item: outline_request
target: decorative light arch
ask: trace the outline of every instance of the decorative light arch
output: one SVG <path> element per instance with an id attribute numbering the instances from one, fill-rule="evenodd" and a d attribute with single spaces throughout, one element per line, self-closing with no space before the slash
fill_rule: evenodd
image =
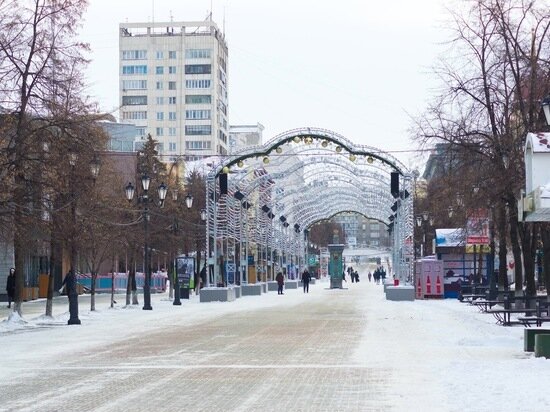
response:
<path id="1" fill-rule="evenodd" d="M 232 261 L 234 265 L 240 266 L 245 258 L 235 256 L 237 251 L 254 249 L 256 256 L 261 256 L 259 267 L 263 273 L 267 272 L 267 261 L 276 255 L 283 264 L 297 266 L 305 264 L 305 238 L 300 234 L 315 222 L 326 219 L 344 211 L 353 211 L 386 224 L 392 233 L 394 274 L 404 281 L 411 276 L 413 248 L 412 235 L 413 231 L 412 174 L 401 162 L 390 154 L 369 146 L 357 145 L 330 130 L 314 128 L 301 128 L 282 133 L 263 145 L 248 148 L 225 158 L 213 166 L 207 177 L 207 242 L 214 267 L 214 285 L 219 282 L 223 269 L 222 262 Z M 391 173 L 399 176 L 399 191 L 391 193 Z M 220 181 L 227 181 L 227 187 L 221 190 Z M 245 264 L 242 273 L 248 271 Z M 271 270 L 268 279 L 273 275 Z"/>

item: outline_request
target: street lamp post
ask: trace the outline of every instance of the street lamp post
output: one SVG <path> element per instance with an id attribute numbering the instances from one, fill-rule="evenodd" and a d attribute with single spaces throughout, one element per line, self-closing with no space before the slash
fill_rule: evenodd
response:
<path id="1" fill-rule="evenodd" d="M 152 310 L 150 293 L 151 271 L 149 240 L 149 221 L 150 217 L 149 212 L 149 192 L 150 178 L 148 175 L 144 174 L 141 179 L 143 194 L 138 198 L 138 202 L 142 203 L 143 207 L 142 215 L 144 224 L 144 230 L 145 234 L 144 239 L 144 267 L 145 277 L 143 289 L 144 295 L 144 303 L 143 310 Z M 135 192 L 135 188 L 130 181 L 125 188 L 125 194 L 128 201 L 132 202 Z M 162 206 L 167 193 L 167 187 L 163 182 L 158 188 L 158 196 Z"/>
<path id="2" fill-rule="evenodd" d="M 68 154 L 68 160 L 71 168 L 70 183 L 71 211 L 70 266 L 69 274 L 72 278 L 67 280 L 67 293 L 69 300 L 69 309 L 70 317 L 68 321 L 69 326 L 75 324 L 80 325 L 81 322 L 78 316 L 78 292 L 76 288 L 77 262 L 77 256 L 78 252 L 76 243 L 77 233 L 77 195 L 75 191 L 75 170 L 78 159 L 78 153 L 71 150 Z M 94 184 L 99 174 L 100 168 L 100 161 L 95 155 L 90 164 L 90 170 Z"/>
<path id="3" fill-rule="evenodd" d="M 176 268 L 176 272 L 174 282 L 174 298 L 173 305 L 181 305 L 181 294 L 179 282 L 179 277 Z M 193 202 L 193 197 L 189 192 L 185 199 L 185 204 L 188 210 L 191 209 Z M 177 191 L 174 191 L 172 197 L 174 201 L 177 201 Z M 189 294 L 187 291 L 187 299 Z M 201 216 L 202 218 L 202 211 Z"/>

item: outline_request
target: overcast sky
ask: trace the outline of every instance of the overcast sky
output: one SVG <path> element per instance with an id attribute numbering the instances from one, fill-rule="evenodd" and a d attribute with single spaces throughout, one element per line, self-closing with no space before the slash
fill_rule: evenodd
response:
<path id="1" fill-rule="evenodd" d="M 118 24 L 122 22 L 148 22 L 154 17 L 155 21 L 204 20 L 212 5 L 214 21 L 225 30 L 229 51 L 229 124 L 254 124 L 258 122 L 265 126 L 264 141 L 292 128 L 312 126 L 330 129 L 359 144 L 367 144 L 390 152 L 410 166 L 415 154 L 407 130 L 411 124 L 410 116 L 420 113 L 433 93 L 436 83 L 430 69 L 443 49 L 441 43 L 448 39 L 448 34 L 441 29 L 446 15 L 441 0 L 396 0 L 388 1 L 353 0 L 90 0 L 81 37 L 91 45 L 92 53 L 88 75 L 90 94 L 97 99 L 103 110 L 113 110 L 118 104 Z"/>

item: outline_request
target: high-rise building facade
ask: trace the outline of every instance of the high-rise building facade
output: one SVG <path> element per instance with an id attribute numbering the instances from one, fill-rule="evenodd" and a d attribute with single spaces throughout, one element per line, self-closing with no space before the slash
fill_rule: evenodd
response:
<path id="1" fill-rule="evenodd" d="M 263 138 L 262 136 L 264 128 L 262 124 L 258 123 L 255 125 L 230 125 L 229 132 L 229 150 L 231 155 L 243 149 L 253 146 L 257 146 L 263 144 Z"/>
<path id="2" fill-rule="evenodd" d="M 120 117 L 122 122 L 135 124 L 138 137 L 146 137 L 148 133 L 159 142 L 158 150 L 163 160 L 170 162 L 184 155 L 186 160 L 196 160 L 206 156 L 228 154 L 228 139 L 227 46 L 224 35 L 212 21 L 194 22 L 121 23 L 119 35 Z"/>

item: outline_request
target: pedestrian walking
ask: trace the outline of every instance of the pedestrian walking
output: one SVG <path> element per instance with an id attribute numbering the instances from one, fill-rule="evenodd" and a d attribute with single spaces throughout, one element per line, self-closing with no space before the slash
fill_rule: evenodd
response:
<path id="1" fill-rule="evenodd" d="M 360 280 L 359 279 L 359 275 L 357 270 L 355 270 L 353 274 L 355 279 L 355 281 L 357 284 Z"/>
<path id="2" fill-rule="evenodd" d="M 280 295 L 284 294 L 283 291 L 284 281 L 284 277 L 282 273 L 282 272 L 279 271 L 276 276 L 276 280 L 278 284 L 278 294 Z"/>
<path id="3" fill-rule="evenodd" d="M 371 282 L 372 275 L 370 271 L 368 273 L 368 281 Z"/>
<path id="4" fill-rule="evenodd" d="M 15 268 L 10 268 L 10 271 L 8 277 L 7 276 L 6 290 L 8 297 L 8 308 L 11 308 L 11 302 L 14 301 L 15 293 Z"/>
<path id="5" fill-rule="evenodd" d="M 304 293 L 309 293 L 309 288 L 310 278 L 311 278 L 310 274 L 306 268 L 302 274 L 302 279 L 303 289 Z"/>

